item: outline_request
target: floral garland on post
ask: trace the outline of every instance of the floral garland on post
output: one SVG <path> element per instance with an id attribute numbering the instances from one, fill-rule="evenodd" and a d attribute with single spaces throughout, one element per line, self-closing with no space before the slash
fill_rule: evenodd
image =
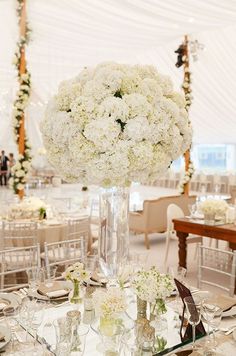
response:
<path id="1" fill-rule="evenodd" d="M 17 49 L 14 55 L 13 63 L 16 68 L 19 82 L 19 88 L 16 99 L 14 103 L 13 110 L 13 125 L 15 140 L 18 146 L 19 146 L 21 130 L 22 128 L 25 109 L 29 100 L 31 89 L 31 77 L 25 65 L 24 73 L 21 72 L 21 67 L 22 55 L 24 55 L 25 50 L 25 46 L 29 43 L 30 39 L 30 33 L 31 31 L 26 20 L 25 27 L 24 36 L 21 35 L 19 40 L 17 43 Z M 19 154 L 16 163 L 12 168 L 11 174 L 12 174 L 11 178 L 9 182 L 13 189 L 16 194 L 23 190 L 30 167 L 32 158 L 31 153 L 31 147 L 25 134 L 24 136 L 24 152 Z M 21 27 L 22 15 L 22 10 L 25 5 L 25 0 L 17 0 L 17 6 L 16 13 L 17 11 L 18 23 Z"/>
<path id="2" fill-rule="evenodd" d="M 179 191 L 180 194 L 184 194 L 184 189 L 185 185 L 189 183 L 190 182 L 195 171 L 194 166 L 192 161 L 190 159 L 189 163 L 187 172 L 186 170 L 184 176 L 180 182 L 178 187 Z"/>
<path id="3" fill-rule="evenodd" d="M 189 59 L 188 42 L 188 38 L 189 37 L 185 36 L 185 41 L 178 48 L 174 53 L 178 53 L 176 65 L 177 69 L 182 66 L 184 67 L 184 80 L 182 86 L 183 91 L 184 89 L 185 101 L 185 107 L 187 112 L 189 112 L 190 107 L 192 103 L 193 98 L 191 92 L 192 92 L 191 85 L 192 81 L 191 80 L 191 73 L 189 67 Z M 179 190 L 180 194 L 188 194 L 189 190 L 189 183 L 192 177 L 194 170 L 193 163 L 190 158 L 190 152 L 189 150 L 184 154 L 185 158 L 185 174 L 183 178 L 179 184 Z"/>

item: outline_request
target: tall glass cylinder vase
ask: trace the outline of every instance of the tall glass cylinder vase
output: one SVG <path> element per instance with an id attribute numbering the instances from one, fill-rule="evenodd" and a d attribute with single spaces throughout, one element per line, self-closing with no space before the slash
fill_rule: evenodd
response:
<path id="1" fill-rule="evenodd" d="M 101 225 L 98 244 L 99 256 L 99 261 L 103 272 L 111 284 L 117 282 L 117 277 L 122 265 L 126 263 L 129 251 L 129 225 L 128 221 L 129 205 L 129 189 L 121 187 L 114 187 L 107 189 L 101 189 L 100 196 L 100 205 L 99 209 L 100 213 L 100 219 Z"/>

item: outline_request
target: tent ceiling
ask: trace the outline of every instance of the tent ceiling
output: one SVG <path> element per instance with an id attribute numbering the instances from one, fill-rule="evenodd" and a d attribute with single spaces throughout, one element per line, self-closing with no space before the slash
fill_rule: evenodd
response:
<path id="1" fill-rule="evenodd" d="M 160 71 L 170 75 L 178 89 L 182 80 L 182 70 L 175 68 L 176 56 L 174 52 L 185 34 L 189 34 L 205 45 L 205 50 L 200 53 L 198 62 L 192 62 L 194 103 L 190 112 L 194 127 L 194 141 L 200 143 L 236 143 L 236 103 L 234 99 L 236 87 L 236 0 L 120 0 L 28 0 L 28 15 L 32 33 L 32 41 L 27 49 L 28 66 L 32 75 L 33 93 L 29 108 L 27 125 L 31 138 L 33 137 L 36 146 L 41 146 L 41 139 L 38 127 L 38 123 L 42 116 L 45 103 L 55 91 L 59 82 L 77 74 L 83 66 L 94 65 L 102 61 L 112 60 L 130 63 L 150 63 L 155 65 Z M 9 132 L 11 125 L 10 113 L 16 87 L 16 76 L 11 62 L 17 38 L 17 23 L 14 0 L 0 0 L 0 39 L 2 47 L 0 57 L 0 143 L 5 147 L 9 146 Z"/>

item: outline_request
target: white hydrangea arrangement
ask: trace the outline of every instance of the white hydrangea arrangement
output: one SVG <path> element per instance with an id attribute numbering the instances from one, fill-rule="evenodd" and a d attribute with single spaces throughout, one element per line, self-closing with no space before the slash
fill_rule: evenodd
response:
<path id="1" fill-rule="evenodd" d="M 19 191 L 24 189 L 24 186 L 27 181 L 28 176 L 31 166 L 31 161 L 30 150 L 29 145 L 27 149 L 26 147 L 25 150 L 24 155 L 20 154 L 18 156 L 17 160 L 15 164 L 11 169 L 11 177 L 9 180 L 9 184 L 14 190 L 16 194 Z"/>
<path id="2" fill-rule="evenodd" d="M 121 289 L 114 287 L 113 287 L 106 290 L 107 291 L 98 289 L 94 292 L 92 296 L 93 300 L 93 303 L 95 307 L 96 315 L 100 317 L 107 318 L 113 318 L 117 317 L 120 313 L 124 312 L 127 308 L 127 303 L 125 294 Z"/>
<path id="3" fill-rule="evenodd" d="M 210 199 L 206 199 L 206 200 L 200 203 L 198 207 L 198 210 L 202 213 L 208 215 L 216 215 L 221 216 L 225 215 L 227 210 L 228 210 L 228 205 L 224 200 Z"/>
<path id="4" fill-rule="evenodd" d="M 184 153 L 190 146 L 192 138 L 192 130 L 185 107 L 185 101 L 184 96 L 174 91 L 172 83 L 169 77 L 162 75 L 152 66 L 128 65 L 113 63 L 103 63 L 93 68 L 85 68 L 76 78 L 61 83 L 57 95 L 49 102 L 44 119 L 41 124 L 41 129 L 49 161 L 56 167 L 65 180 L 72 182 L 79 181 L 84 184 L 96 184 L 102 186 L 129 186 L 132 181 L 138 181 L 142 183 L 152 182 L 170 166 L 171 162 Z"/>
<path id="5" fill-rule="evenodd" d="M 142 300 L 146 301 L 150 303 L 156 303 L 157 300 L 165 300 L 169 296 L 170 296 L 174 289 L 173 280 L 169 275 L 165 274 L 161 274 L 155 266 L 153 266 L 148 270 L 142 270 L 137 272 L 133 279 L 132 283 L 132 287 L 134 290 L 136 295 Z"/>
<path id="6" fill-rule="evenodd" d="M 42 216 L 42 212 L 46 212 L 46 205 L 42 200 L 37 197 L 28 197 L 30 198 L 26 198 L 18 203 L 10 206 L 8 214 L 10 219 L 38 219 Z"/>
<path id="7" fill-rule="evenodd" d="M 80 284 L 84 283 L 82 282 L 86 282 L 89 280 L 90 276 L 89 272 L 84 268 L 84 264 L 80 262 L 77 262 L 71 266 L 68 267 L 62 275 L 64 276 L 62 277 L 73 282 L 77 282 Z"/>
<path id="8" fill-rule="evenodd" d="M 187 183 L 188 184 L 190 182 L 193 175 L 195 171 L 194 166 L 192 161 L 189 162 L 188 170 L 186 171 L 185 172 L 183 179 L 181 180 L 179 186 L 179 190 L 180 194 L 183 194 L 184 193 L 184 189 Z"/>

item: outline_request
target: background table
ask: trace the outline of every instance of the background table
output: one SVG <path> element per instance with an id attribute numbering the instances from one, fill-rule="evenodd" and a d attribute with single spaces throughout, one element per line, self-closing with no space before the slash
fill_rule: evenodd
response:
<path id="1" fill-rule="evenodd" d="M 174 227 L 174 231 L 175 229 L 179 242 L 178 249 L 179 257 L 179 266 L 186 268 L 187 266 L 187 246 L 186 241 L 189 234 L 193 234 L 203 236 L 220 240 L 229 241 L 229 247 L 234 250 L 236 249 L 236 225 L 232 224 L 216 225 L 208 225 L 204 224 L 204 220 L 197 220 L 186 218 L 182 218 L 180 219 L 173 219 Z"/>

